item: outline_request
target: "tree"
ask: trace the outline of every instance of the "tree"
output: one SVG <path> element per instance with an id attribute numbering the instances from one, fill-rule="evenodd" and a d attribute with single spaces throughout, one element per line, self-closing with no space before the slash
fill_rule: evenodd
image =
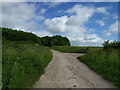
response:
<path id="1" fill-rule="evenodd" d="M 105 41 L 103 44 L 104 48 L 120 48 L 120 41 L 117 41 L 109 42 L 109 40 Z"/>

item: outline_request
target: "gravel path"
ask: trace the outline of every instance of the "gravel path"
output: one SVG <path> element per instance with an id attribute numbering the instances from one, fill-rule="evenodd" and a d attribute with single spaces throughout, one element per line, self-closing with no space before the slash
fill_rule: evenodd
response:
<path id="1" fill-rule="evenodd" d="M 81 55 L 84 55 L 82 54 L 68 53 L 64 53 L 53 50 L 52 51 L 53 55 L 53 59 L 46 68 L 45 72 L 33 87 L 36 88 L 114 88 L 113 84 L 105 80 L 99 75 L 97 74 L 86 66 L 86 65 L 78 61 L 76 58 L 77 57 Z"/>

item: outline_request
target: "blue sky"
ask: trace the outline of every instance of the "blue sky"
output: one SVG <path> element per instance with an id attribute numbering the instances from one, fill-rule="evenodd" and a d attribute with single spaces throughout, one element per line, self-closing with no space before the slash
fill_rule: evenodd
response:
<path id="1" fill-rule="evenodd" d="M 101 46 L 104 41 L 107 40 L 113 41 L 114 40 L 118 40 L 118 3 L 116 2 L 61 2 L 50 2 L 52 3 L 44 2 L 22 3 L 14 3 L 11 2 L 7 3 L 3 3 L 2 6 L 3 11 L 2 12 L 2 26 L 5 27 L 9 27 L 15 29 L 21 30 L 29 32 L 33 32 L 35 34 L 41 37 L 45 36 L 60 35 L 68 37 L 71 42 L 72 45 L 75 46 L 81 46 L 85 45 L 96 46 L 100 45 Z"/>

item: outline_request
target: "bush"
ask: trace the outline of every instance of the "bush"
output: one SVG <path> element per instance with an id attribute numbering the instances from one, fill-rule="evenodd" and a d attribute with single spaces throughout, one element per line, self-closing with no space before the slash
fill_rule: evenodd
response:
<path id="1" fill-rule="evenodd" d="M 108 41 L 110 40 L 106 41 L 103 43 L 104 48 L 120 48 L 120 41 L 116 41 L 110 42 Z"/>

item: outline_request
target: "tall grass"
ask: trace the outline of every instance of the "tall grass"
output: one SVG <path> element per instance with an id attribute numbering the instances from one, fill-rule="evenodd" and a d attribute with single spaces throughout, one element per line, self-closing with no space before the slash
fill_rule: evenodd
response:
<path id="1" fill-rule="evenodd" d="M 119 52 L 118 54 L 118 49 L 111 48 L 107 49 L 99 48 L 93 48 L 91 49 L 83 56 L 78 57 L 79 60 L 88 65 L 88 66 L 99 74 L 101 75 L 106 79 L 112 82 L 117 86 L 120 87 L 120 77 L 119 79 L 120 73 L 120 61 L 118 56 Z"/>
<path id="2" fill-rule="evenodd" d="M 38 45 L 33 44 L 35 43 L 21 42 L 15 42 L 7 41 L 3 43 L 2 52 L 2 66 L 3 70 L 2 71 L 3 75 L 2 80 L 3 84 L 2 86 L 4 89 L 9 88 L 21 88 L 32 87 L 33 84 L 38 80 L 41 75 L 42 74 L 44 73 L 44 69 L 51 60 L 52 58 L 52 54 L 49 49 Z"/>

